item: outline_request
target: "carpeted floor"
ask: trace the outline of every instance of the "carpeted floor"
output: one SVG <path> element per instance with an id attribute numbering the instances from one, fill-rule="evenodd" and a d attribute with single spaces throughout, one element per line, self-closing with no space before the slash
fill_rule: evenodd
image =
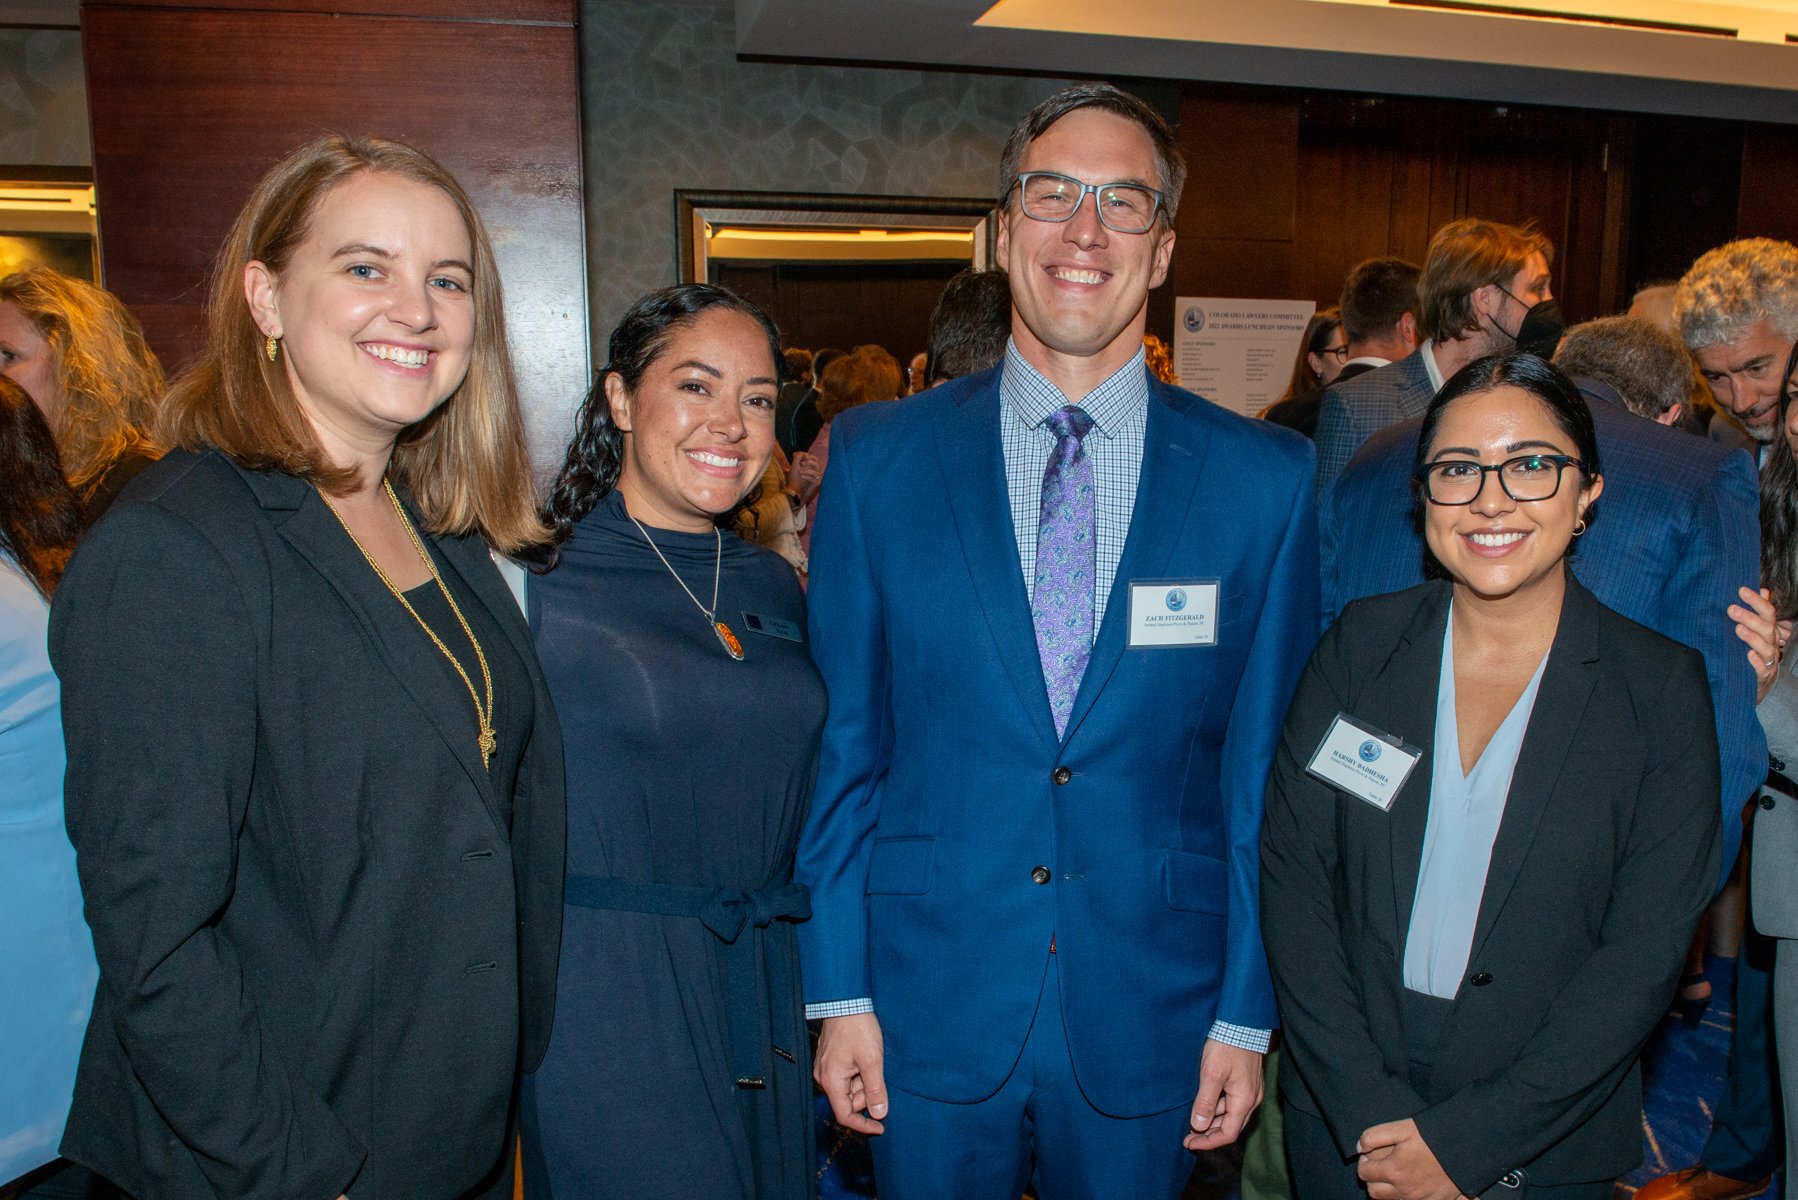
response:
<path id="1" fill-rule="evenodd" d="M 1713 1001 L 1698 1027 L 1688 1031 L 1673 1015 L 1665 1019 L 1649 1045 L 1645 1058 L 1644 1165 L 1618 1182 L 1618 1200 L 1628 1200 L 1639 1186 L 1657 1175 L 1695 1163 L 1710 1128 L 1712 1107 L 1721 1092 L 1733 1019 L 1734 960 L 1709 959 L 1706 968 L 1713 985 Z M 816 1103 L 821 1200 L 862 1200 L 876 1196 L 866 1141 L 830 1125 L 828 1107 L 820 1096 Z M 1241 1151 L 1235 1149 L 1201 1157 L 1185 1200 L 1236 1200 Z"/>

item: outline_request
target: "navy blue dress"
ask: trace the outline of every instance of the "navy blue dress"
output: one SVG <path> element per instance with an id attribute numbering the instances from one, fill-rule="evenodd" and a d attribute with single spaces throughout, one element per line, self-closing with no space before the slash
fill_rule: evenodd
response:
<path id="1" fill-rule="evenodd" d="M 695 595 L 708 602 L 719 563 L 719 615 L 741 640 L 745 658 L 734 661 L 613 494 L 578 524 L 555 571 L 530 579 L 530 623 L 566 736 L 569 804 L 568 883 L 554 1030 L 546 1059 L 523 1083 L 526 1196 L 586 1200 L 806 1200 L 814 1193 L 810 1063 L 793 923 L 809 914 L 803 889 L 791 883 L 795 849 L 813 784 L 826 699 L 806 642 L 803 593 L 785 561 L 726 532 L 720 554 L 714 536 L 650 529 L 656 544 Z"/>

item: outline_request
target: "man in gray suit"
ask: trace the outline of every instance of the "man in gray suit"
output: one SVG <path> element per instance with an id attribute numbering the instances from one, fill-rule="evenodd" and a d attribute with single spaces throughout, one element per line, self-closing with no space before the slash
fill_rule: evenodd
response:
<path id="1" fill-rule="evenodd" d="M 1332 481 L 1368 437 L 1382 429 L 1420 415 L 1445 380 L 1474 358 L 1518 348 L 1551 354 L 1562 327 L 1549 280 L 1553 245 L 1537 231 L 1468 217 L 1442 226 L 1431 240 L 1420 284 L 1419 324 L 1426 340 L 1402 360 L 1335 384 L 1325 392 L 1317 432 L 1317 484 L 1320 491 Z"/>

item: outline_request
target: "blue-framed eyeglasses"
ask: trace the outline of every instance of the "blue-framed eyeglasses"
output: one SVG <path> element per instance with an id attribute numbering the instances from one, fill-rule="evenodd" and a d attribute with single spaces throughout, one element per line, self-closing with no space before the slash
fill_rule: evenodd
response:
<path id="1" fill-rule="evenodd" d="M 1105 227 L 1117 233 L 1138 234 L 1149 231 L 1165 203 L 1162 192 L 1137 184 L 1127 183 L 1089 184 L 1069 176 L 1050 172 L 1028 172 L 1018 176 L 1017 185 L 1024 214 L 1034 220 L 1055 223 L 1065 222 L 1073 218 L 1087 194 L 1093 194 L 1098 217 Z"/>

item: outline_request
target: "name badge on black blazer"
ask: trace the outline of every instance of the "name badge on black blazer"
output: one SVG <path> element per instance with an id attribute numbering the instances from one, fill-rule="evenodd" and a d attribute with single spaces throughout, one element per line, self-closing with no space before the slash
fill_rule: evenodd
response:
<path id="1" fill-rule="evenodd" d="M 1360 723 L 1343 713 L 1338 713 L 1306 768 L 1307 773 L 1332 787 L 1360 798 L 1385 812 L 1389 810 L 1403 784 L 1421 756 L 1421 751 L 1407 745 L 1402 740 Z"/>

